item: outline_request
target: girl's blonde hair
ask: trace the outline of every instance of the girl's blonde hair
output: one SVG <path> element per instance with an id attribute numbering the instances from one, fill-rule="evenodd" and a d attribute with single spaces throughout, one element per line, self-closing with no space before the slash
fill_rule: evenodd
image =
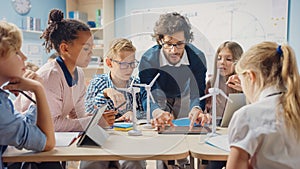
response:
<path id="1" fill-rule="evenodd" d="M 283 118 L 286 126 L 291 135 L 295 135 L 296 139 L 300 142 L 300 122 L 299 124 L 300 116 L 300 85 L 299 72 L 297 66 L 296 58 L 294 53 L 291 47 L 287 45 L 280 46 L 273 42 L 262 42 L 252 47 L 246 52 L 242 56 L 238 62 L 236 66 L 236 72 L 241 74 L 247 70 L 251 70 L 256 73 L 258 77 L 259 89 L 260 91 L 267 87 L 271 86 L 275 86 L 283 92 L 283 93 L 280 99 L 280 104 L 283 108 L 282 112 L 280 108 L 277 113 L 277 118 Z"/>
<path id="2" fill-rule="evenodd" d="M 122 51 L 130 51 L 135 52 L 136 50 L 136 48 L 135 48 L 130 40 L 123 38 L 118 38 L 120 39 L 116 39 L 111 42 L 110 47 L 108 51 L 106 56 L 107 58 L 112 59 L 116 58 L 117 54 Z"/>
<path id="3" fill-rule="evenodd" d="M 20 50 L 21 49 L 22 39 L 22 34 L 19 28 L 15 25 L 11 23 L 9 23 L 5 21 L 0 21 L 0 57 L 6 56 L 9 53 L 16 50 Z"/>

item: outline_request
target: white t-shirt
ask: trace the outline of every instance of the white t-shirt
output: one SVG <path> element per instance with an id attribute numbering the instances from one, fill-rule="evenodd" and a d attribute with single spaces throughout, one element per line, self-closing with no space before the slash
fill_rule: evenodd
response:
<path id="1" fill-rule="evenodd" d="M 295 137 L 288 134 L 284 126 L 283 119 L 276 121 L 276 114 L 277 110 L 282 108 L 278 104 L 279 98 L 281 95 L 278 90 L 271 88 L 266 88 L 261 94 L 257 102 L 245 106 L 240 109 L 234 114 L 229 126 L 229 142 L 230 146 L 238 147 L 248 152 L 252 159 L 252 166 L 256 169 L 260 168 L 263 169 L 286 169 L 291 168 L 293 169 L 300 168 L 300 143 L 296 141 Z"/>

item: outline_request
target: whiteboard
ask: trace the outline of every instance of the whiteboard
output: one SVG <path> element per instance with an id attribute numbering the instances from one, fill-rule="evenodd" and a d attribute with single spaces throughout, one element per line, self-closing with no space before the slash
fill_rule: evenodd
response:
<path id="1" fill-rule="evenodd" d="M 142 54 L 142 53 L 156 43 L 151 37 L 155 23 L 158 19 L 160 14 L 175 11 L 183 15 L 188 17 L 192 25 L 192 30 L 194 33 L 194 39 L 193 44 L 204 52 L 207 58 L 208 74 L 211 74 L 213 69 L 213 59 L 218 46 L 223 42 L 227 40 L 237 41 L 246 51 L 251 46 L 264 40 L 273 41 L 279 43 L 283 43 L 287 42 L 288 0 L 232 0 L 234 1 L 214 2 L 208 2 L 189 5 L 174 6 L 168 7 L 158 8 L 140 9 L 131 11 L 130 20 L 130 26 L 127 27 L 128 34 L 127 38 L 131 39 L 137 48 L 137 54 L 139 58 Z"/>

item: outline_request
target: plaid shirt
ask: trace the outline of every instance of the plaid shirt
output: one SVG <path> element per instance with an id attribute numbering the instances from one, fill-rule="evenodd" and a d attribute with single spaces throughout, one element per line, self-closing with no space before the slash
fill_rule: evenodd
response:
<path id="1" fill-rule="evenodd" d="M 101 74 L 95 75 L 93 79 L 90 81 L 85 98 L 85 104 L 86 112 L 91 113 L 95 113 L 98 109 L 107 104 L 107 110 L 111 110 L 114 109 L 114 105 L 113 101 L 109 98 L 105 97 L 103 93 L 103 90 L 107 88 L 113 88 L 117 90 L 112 81 L 110 77 L 110 73 L 106 74 Z M 126 113 L 128 111 L 132 111 L 133 103 L 133 98 L 130 93 L 123 91 L 118 91 L 124 94 L 126 101 L 127 99 L 126 109 L 117 111 L 122 115 Z M 139 119 L 145 119 L 146 117 L 146 112 L 143 111 L 140 93 L 136 93 L 137 107 L 136 109 L 137 111 L 136 117 Z M 131 82 L 134 78 L 132 76 L 127 83 L 127 87 L 129 87 Z M 139 84 L 140 80 L 137 78 L 135 78 L 134 81 L 135 84 Z"/>

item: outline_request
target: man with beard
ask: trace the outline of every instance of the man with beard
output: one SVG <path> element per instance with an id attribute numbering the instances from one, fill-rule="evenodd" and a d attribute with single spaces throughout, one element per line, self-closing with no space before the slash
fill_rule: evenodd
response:
<path id="1" fill-rule="evenodd" d="M 175 12 L 171 13 L 162 14 L 159 19 L 155 24 L 153 37 L 156 39 L 157 45 L 154 46 L 146 51 L 141 58 L 139 68 L 139 75 L 141 84 L 149 84 L 156 75 L 160 72 L 160 75 L 152 87 L 152 95 L 154 96 L 155 102 L 151 102 L 151 117 L 153 118 L 152 123 L 155 126 L 162 126 L 167 124 L 172 125 L 172 121 L 174 118 L 189 117 L 191 120 L 191 128 L 195 122 L 199 123 L 200 121 L 203 123 L 209 121 L 210 116 L 202 113 L 205 107 L 205 100 L 201 101 L 198 99 L 205 94 L 204 93 L 206 81 L 205 80 L 207 70 L 205 54 L 190 43 L 193 39 L 193 34 L 191 31 L 191 26 L 188 19 L 178 13 Z M 146 92 L 143 88 L 141 91 L 144 111 L 146 109 Z M 182 109 L 185 105 L 189 105 L 190 108 Z M 184 100 L 188 100 L 189 104 L 184 103 Z"/>

